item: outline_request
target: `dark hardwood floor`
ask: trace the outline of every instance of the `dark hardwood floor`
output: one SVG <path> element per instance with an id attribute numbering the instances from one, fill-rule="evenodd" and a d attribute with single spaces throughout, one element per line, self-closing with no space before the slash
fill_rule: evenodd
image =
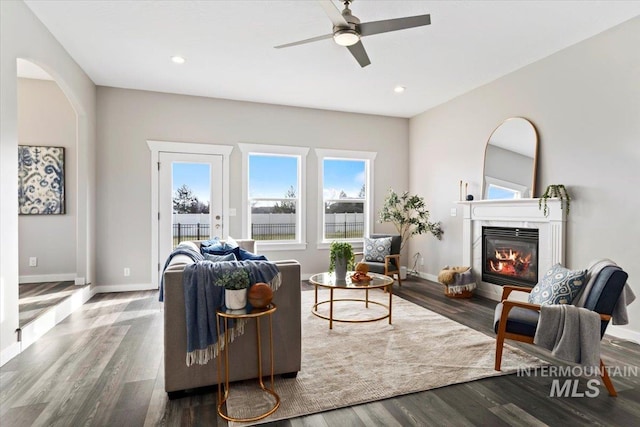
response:
<path id="1" fill-rule="evenodd" d="M 96 425 L 113 426 L 213 426 L 226 424 L 216 413 L 216 392 L 200 394 L 169 401 L 164 391 L 162 345 L 163 339 L 163 312 L 155 291 L 97 295 L 18 356 L 0 368 L 0 426 L 26 426 L 35 425 L 58 426 Z M 269 424 L 273 426 L 464 426 L 561 426 L 627 426 L 640 425 L 640 379 L 635 376 L 617 376 L 612 378 L 620 397 L 610 398 L 600 386 L 600 395 L 594 398 L 549 397 L 552 379 L 539 376 L 523 377 L 509 375 L 461 384 Z M 414 278 L 403 283 L 398 295 L 493 337 L 491 326 L 495 302 L 476 297 L 470 300 L 446 298 L 438 284 Z M 603 343 L 602 353 L 608 366 L 637 367 L 640 363 L 640 345 L 607 337 Z M 547 360 L 558 363 L 530 345 L 517 345 Z M 578 391 L 587 391 L 586 378 L 580 378 Z M 310 288 L 303 283 L 302 290 Z"/>

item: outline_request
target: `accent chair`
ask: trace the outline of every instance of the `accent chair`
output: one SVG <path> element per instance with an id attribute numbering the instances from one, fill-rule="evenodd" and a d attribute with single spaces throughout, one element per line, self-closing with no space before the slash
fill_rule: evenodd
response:
<path id="1" fill-rule="evenodd" d="M 359 252 L 355 255 L 362 255 L 362 260 L 359 262 L 366 264 L 371 272 L 385 275 L 393 278 L 394 274 L 396 274 L 398 279 L 398 284 L 402 286 L 402 280 L 400 276 L 400 259 L 401 237 L 400 235 L 379 234 L 373 234 L 368 238 L 375 239 L 391 237 L 391 243 L 390 254 L 384 256 L 384 260 L 380 262 L 376 261 L 365 260 L 366 252 Z"/>
<path id="2" fill-rule="evenodd" d="M 511 286 L 503 286 L 502 302 L 496 307 L 494 319 L 494 329 L 497 334 L 496 341 L 495 370 L 500 371 L 504 340 L 508 339 L 533 344 L 540 316 L 540 305 L 519 301 L 507 300 L 512 291 L 532 292 L 532 288 Z M 597 276 L 586 298 L 584 308 L 594 311 L 601 316 L 600 338 L 602 338 L 609 323 L 612 314 L 625 285 L 628 274 L 617 266 L 607 266 L 602 269 Z M 600 365 L 601 375 L 605 386 L 611 396 L 618 396 L 601 358 Z"/>

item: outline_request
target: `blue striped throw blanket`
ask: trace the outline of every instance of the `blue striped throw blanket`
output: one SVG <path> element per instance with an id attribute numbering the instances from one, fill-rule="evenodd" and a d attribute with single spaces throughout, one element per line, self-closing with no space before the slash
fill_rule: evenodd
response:
<path id="1" fill-rule="evenodd" d="M 279 288 L 281 280 L 281 275 L 276 265 L 267 261 L 224 261 L 220 262 L 204 261 L 199 261 L 187 266 L 184 271 L 183 280 L 185 303 L 187 334 L 187 348 L 186 363 L 188 367 L 194 364 L 205 364 L 210 360 L 217 356 L 218 348 L 217 343 L 216 310 L 224 306 L 224 287 L 217 284 L 223 276 L 241 268 L 248 272 L 251 285 L 260 282 L 268 283 L 274 292 Z M 245 320 L 239 320 L 233 324 L 229 331 L 230 335 L 229 339 L 230 343 L 237 337 L 244 333 Z"/>

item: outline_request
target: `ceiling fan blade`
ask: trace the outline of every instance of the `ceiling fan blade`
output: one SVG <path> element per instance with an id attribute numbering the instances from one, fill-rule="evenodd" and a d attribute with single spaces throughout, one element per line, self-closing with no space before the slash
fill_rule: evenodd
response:
<path id="1" fill-rule="evenodd" d="M 333 34 L 327 34 L 329 35 L 324 35 L 311 38 L 299 41 L 281 45 L 273 47 L 277 49 L 295 46 L 299 45 L 313 42 L 327 39 L 331 39 L 333 36 Z"/>
<path id="2" fill-rule="evenodd" d="M 427 15 L 421 15 L 409 17 L 362 23 L 359 26 L 361 36 L 367 36 L 387 32 L 405 29 L 427 25 L 431 24 L 430 15 L 426 14 Z"/>
<path id="3" fill-rule="evenodd" d="M 348 49 L 358 62 L 363 68 L 370 64 L 371 62 L 361 41 L 353 45 L 347 47 Z"/>
<path id="4" fill-rule="evenodd" d="M 335 6 L 331 0 L 317 0 L 320 5 L 328 16 L 334 26 L 341 27 L 349 27 L 349 25 L 338 8 Z"/>

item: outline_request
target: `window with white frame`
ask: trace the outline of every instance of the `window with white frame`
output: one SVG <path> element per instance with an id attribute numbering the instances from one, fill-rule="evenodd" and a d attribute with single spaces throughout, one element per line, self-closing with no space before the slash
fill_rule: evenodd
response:
<path id="1" fill-rule="evenodd" d="M 305 248 L 304 211 L 304 183 L 307 148 L 249 144 L 239 144 L 243 154 L 243 168 L 246 181 L 243 185 L 244 204 L 243 209 L 243 235 L 256 240 L 261 250 Z"/>
<path id="2" fill-rule="evenodd" d="M 321 246 L 335 240 L 362 242 L 362 238 L 368 234 L 371 222 L 373 184 L 373 162 L 376 153 L 341 150 L 323 150 L 319 149 L 315 151 L 318 155 L 320 180 L 319 193 L 322 197 L 319 230 L 319 238 Z"/>

